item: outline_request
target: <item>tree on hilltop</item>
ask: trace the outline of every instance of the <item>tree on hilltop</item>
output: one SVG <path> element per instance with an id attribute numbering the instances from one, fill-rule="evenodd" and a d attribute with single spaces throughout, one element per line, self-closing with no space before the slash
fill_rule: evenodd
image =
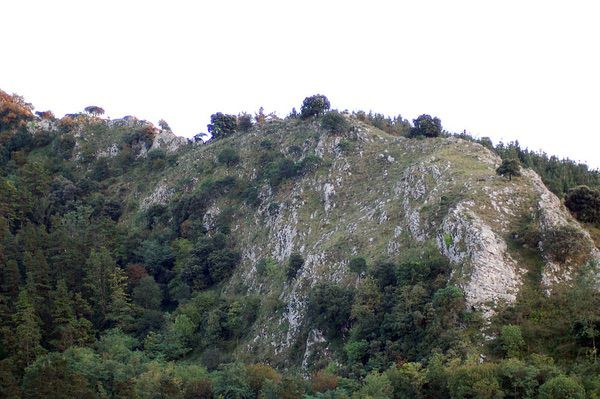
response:
<path id="1" fill-rule="evenodd" d="M 330 103 L 326 96 L 318 94 L 305 98 L 301 107 L 301 118 L 304 119 L 314 116 L 323 115 L 330 107 Z"/>
<path id="2" fill-rule="evenodd" d="M 207 125 L 209 133 L 211 133 L 214 138 L 218 138 L 225 137 L 235 132 L 237 127 L 237 117 L 233 115 L 224 114 L 220 112 L 211 115 L 211 123 Z"/>
<path id="3" fill-rule="evenodd" d="M 421 136 L 430 137 L 437 137 L 441 135 L 442 129 L 441 121 L 438 117 L 433 117 L 427 114 L 423 114 L 413 120 L 414 126 L 409 133 L 411 137 Z"/>
<path id="4" fill-rule="evenodd" d="M 99 116 L 104 114 L 105 112 L 103 108 L 96 106 L 92 105 L 84 108 L 84 111 L 94 116 Z"/>

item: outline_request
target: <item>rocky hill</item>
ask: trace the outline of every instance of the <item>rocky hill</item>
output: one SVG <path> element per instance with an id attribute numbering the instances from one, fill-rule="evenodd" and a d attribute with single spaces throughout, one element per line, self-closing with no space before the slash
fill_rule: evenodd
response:
<path id="1" fill-rule="evenodd" d="M 257 196 L 255 207 L 244 203 L 231 214 L 231 232 L 242 259 L 224 290 L 243 290 L 282 302 L 278 312 L 265 314 L 254 325 L 246 346 L 237 350 L 260 353 L 264 361 L 276 354 L 286 359 L 288 350 L 300 340 L 305 361 L 318 342 L 327 347 L 319 330 L 307 331 L 305 323 L 308 294 L 311 288 L 324 280 L 354 286 L 357 276 L 347 267 L 352 257 L 363 257 L 370 263 L 380 259 L 400 260 L 406 250 L 432 245 L 452 263 L 452 269 L 447 282 L 464 290 L 467 307 L 491 315 L 495 307 L 515 301 L 527 273 L 539 273 L 539 284 L 550 291 L 555 283 L 569 280 L 574 269 L 592 259 L 600 260 L 600 254 L 589 234 L 569 213 L 558 198 L 547 189 L 535 172 L 525 169 L 522 176 L 510 180 L 495 173 L 501 159 L 482 145 L 452 137 L 411 139 L 389 135 L 372 126 L 353 120 L 351 129 L 344 133 L 334 133 L 321 128 L 318 121 L 291 120 L 271 122 L 248 133 L 239 133 L 220 140 L 191 144 L 167 131 L 159 130 L 148 147 L 140 144 L 135 157 L 146 157 L 149 151 L 163 149 L 176 160 L 133 187 L 127 195 L 132 218 L 155 205 L 169 206 L 185 193 L 194 193 L 208 180 L 233 176 L 241 181 L 256 182 Z M 73 161 L 83 158 L 83 149 L 93 142 L 96 158 L 120 156 L 123 132 L 145 124 L 132 119 L 77 127 Z M 316 165 L 309 171 L 277 183 L 261 180 L 261 157 L 271 153 L 278 153 L 298 164 L 310 158 Z M 282 269 L 293 252 L 302 254 L 304 264 L 293 281 L 283 281 L 279 278 L 259 273 L 256 265 L 269 260 Z M 201 221 L 208 232 L 216 231 L 215 220 L 232 209 L 232 198 L 222 197 L 208 200 Z M 580 240 L 577 247 L 560 248 L 565 254 L 551 252 L 552 242 L 565 229 Z M 218 162 L 219 153 L 234 148 L 240 160 L 231 166 Z M 533 241 L 518 238 L 535 233 Z M 132 185 L 127 173 L 121 179 Z"/>
<path id="2" fill-rule="evenodd" d="M 359 114 L 331 112 L 333 124 L 324 116 L 257 117 L 256 124 L 249 119 L 224 134 L 212 126 L 214 137 L 206 142 L 177 137 L 164 122 L 160 128 L 132 117 L 109 121 L 94 114 L 74 114 L 58 119 L 44 113 L 35 118 L 21 104 L 22 122 L 1 125 L 0 246 L 0 309 L 5 347 L 19 347 L 11 332 L 21 327 L 35 330 L 25 348 L 0 353 L 16 381 L 33 381 L 44 352 L 63 353 L 78 365 L 87 355 L 75 351 L 95 345 L 99 365 L 108 359 L 145 364 L 132 374 L 138 393 L 154 367 L 165 371 L 170 361 L 204 365 L 219 382 L 232 361 L 269 364 L 280 370 L 299 370 L 305 376 L 318 370 L 340 374 L 351 381 L 410 362 L 417 371 L 441 361 L 451 377 L 457 363 L 465 367 L 527 354 L 539 368 L 538 353 L 566 362 L 595 351 L 594 299 L 597 295 L 598 225 L 577 221 L 534 171 L 523 166 L 510 178 L 496 173 L 503 160 L 489 146 L 447 134 L 427 134 L 427 128 L 441 129 L 439 119 L 424 127 L 401 122 L 397 130 L 382 130 Z M 128 346 L 131 359 L 111 352 Z M 453 384 L 444 382 L 442 392 L 431 397 L 444 397 Z M 420 127 L 426 134 L 406 134 Z M 357 391 L 359 386 L 349 385 L 344 392 Z M 506 344 L 510 332 L 516 345 Z"/>

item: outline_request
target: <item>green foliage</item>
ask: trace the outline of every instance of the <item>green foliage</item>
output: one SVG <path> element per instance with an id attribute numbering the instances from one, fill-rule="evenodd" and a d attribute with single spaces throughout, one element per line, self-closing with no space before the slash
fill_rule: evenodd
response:
<path id="1" fill-rule="evenodd" d="M 321 122 L 321 126 L 325 129 L 332 133 L 345 133 L 349 131 L 351 127 L 350 123 L 347 120 L 342 114 L 335 110 L 326 113 L 322 118 Z"/>
<path id="2" fill-rule="evenodd" d="M 500 334 L 500 339 L 502 347 L 504 351 L 508 357 L 519 357 L 523 348 L 525 344 L 520 327 L 515 325 L 508 325 L 502 327 Z"/>
<path id="3" fill-rule="evenodd" d="M 296 277 L 298 272 L 304 264 L 304 258 L 299 253 L 295 252 L 291 254 L 286 267 L 286 274 L 288 281 L 292 280 Z"/>
<path id="4" fill-rule="evenodd" d="M 585 392 L 582 386 L 575 380 L 567 376 L 561 375 L 551 379 L 542 385 L 539 390 L 539 399 L 585 399 Z"/>
<path id="5" fill-rule="evenodd" d="M 240 162 L 240 158 L 238 152 L 234 149 L 230 147 L 225 147 L 217 156 L 217 160 L 218 158 L 219 163 L 229 166 L 233 166 Z"/>
<path id="6" fill-rule="evenodd" d="M 350 259 L 349 265 L 349 269 L 354 273 L 358 274 L 359 275 L 363 275 L 367 270 L 367 263 L 364 257 L 352 257 L 354 258 Z"/>
<path id="7" fill-rule="evenodd" d="M 478 366 L 465 365 L 457 368 L 449 374 L 448 387 L 451 398 L 455 399 L 478 398 L 485 399 L 498 398 L 502 398 L 503 394 L 497 376 L 496 366 L 492 364 L 483 364 Z"/>
<path id="8" fill-rule="evenodd" d="M 304 119 L 324 114 L 330 107 L 330 103 L 326 96 L 318 94 L 305 98 L 301 107 L 301 111 L 300 116 Z"/>
<path id="9" fill-rule="evenodd" d="M 586 186 L 578 186 L 568 191 L 565 200 L 565 205 L 575 216 L 579 220 L 584 222 L 600 224 L 600 190 L 593 190 Z"/>
<path id="10" fill-rule="evenodd" d="M 243 113 L 237 116 L 237 126 L 239 131 L 243 132 L 247 132 L 251 130 L 253 126 L 252 118 L 251 114 Z"/>
<path id="11" fill-rule="evenodd" d="M 214 139 L 222 138 L 235 133 L 237 126 L 237 119 L 235 115 L 230 115 L 219 112 L 211 115 L 211 123 L 207 125 L 208 131 L 212 135 Z"/>
<path id="12" fill-rule="evenodd" d="M 505 159 L 500 166 L 496 170 L 496 174 L 504 176 L 508 176 L 511 181 L 513 176 L 520 176 L 521 174 L 519 161 L 515 159 L 511 159 L 509 160 Z"/>
<path id="13" fill-rule="evenodd" d="M 440 119 L 436 117 L 432 117 L 426 114 L 423 114 L 413 120 L 414 126 L 410 131 L 410 136 L 413 137 L 421 136 L 430 137 L 437 137 L 441 135 L 442 131 L 442 127 Z"/>
<path id="14" fill-rule="evenodd" d="M 147 165 L 149 171 L 159 171 L 165 168 L 167 161 L 167 155 L 165 150 L 160 148 L 156 148 L 148 151 L 146 159 Z"/>
<path id="15" fill-rule="evenodd" d="M 354 293 L 351 289 L 329 283 L 320 283 L 314 287 L 310 293 L 308 316 L 315 326 L 322 329 L 329 338 L 338 338 L 342 337 L 345 331 L 349 326 L 349 322 Z"/>
<path id="16" fill-rule="evenodd" d="M 508 359 L 499 364 L 498 371 L 498 377 L 506 398 L 535 398 L 539 383 L 538 379 L 543 378 L 539 369 L 535 367 L 517 359 Z"/>
<path id="17" fill-rule="evenodd" d="M 354 397 L 358 398 L 387 399 L 391 399 L 394 391 L 392 384 L 386 374 L 371 372 L 365 378 L 362 387 Z"/>
<path id="18" fill-rule="evenodd" d="M 249 399 L 253 397 L 253 393 L 249 383 L 246 369 L 243 365 L 236 363 L 230 363 L 222 366 L 215 376 L 214 383 L 214 394 L 218 397 L 237 399 Z"/>
<path id="19" fill-rule="evenodd" d="M 191 253 L 190 258 L 182 272 L 182 278 L 187 284 L 196 289 L 203 289 L 219 283 L 229 277 L 239 262 L 241 257 L 240 253 L 228 247 L 226 236 L 220 233 L 216 233 L 213 237 L 204 237 L 199 239 Z"/>
<path id="20" fill-rule="evenodd" d="M 563 263 L 569 259 L 580 259 L 581 255 L 586 253 L 587 245 L 585 238 L 579 230 L 569 225 L 565 225 L 549 230 L 542 235 L 542 252 L 552 260 Z"/>
<path id="21" fill-rule="evenodd" d="M 132 297 L 134 303 L 146 309 L 159 309 L 162 301 L 162 291 L 152 276 L 146 276 L 141 278 L 133 290 Z"/>
<path id="22" fill-rule="evenodd" d="M 402 366 L 393 365 L 384 373 L 390 382 L 393 389 L 393 398 L 413 398 L 417 399 L 425 397 L 425 384 L 428 382 L 427 379 L 426 369 L 419 363 L 412 363 L 408 362 L 401 365 Z"/>

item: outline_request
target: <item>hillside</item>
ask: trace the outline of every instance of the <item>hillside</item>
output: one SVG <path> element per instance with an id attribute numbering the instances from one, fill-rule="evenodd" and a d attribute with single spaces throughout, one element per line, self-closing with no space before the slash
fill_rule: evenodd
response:
<path id="1" fill-rule="evenodd" d="M 25 106 L 22 119 L 0 125 L 3 152 L 0 212 L 2 283 L 2 390 L 25 395 L 62 361 L 80 384 L 77 388 L 94 398 L 100 385 L 112 396 L 150 397 L 161 370 L 175 387 L 165 396 L 208 397 L 219 392 L 225 397 L 265 397 L 269 385 L 272 397 L 324 397 L 404 397 L 410 384 L 410 395 L 430 397 L 500 397 L 512 378 L 505 375 L 507 365 L 529 370 L 531 396 L 542 385 L 563 379 L 590 394 L 598 389 L 595 339 L 598 325 L 595 263 L 600 261 L 597 224 L 579 222 L 533 170 L 521 165 L 520 175 L 509 178 L 496 173 L 503 160 L 487 146 L 447 134 L 415 135 L 405 120 L 398 129 L 381 129 L 367 117 L 329 112 L 323 115 L 258 118 L 256 123 L 226 131 L 213 126 L 214 137 L 206 143 L 179 138 L 169 130 L 132 117 L 109 121 L 91 113 L 56 118 L 29 115 Z M 107 369 L 109 358 L 123 370 L 100 377 L 84 373 L 86 361 Z M 238 396 L 225 390 L 242 373 L 248 380 L 248 393 Z M 393 391 L 378 396 L 367 391 L 385 379 Z M 460 391 L 481 378 L 489 394 Z M 14 336 L 28 336 L 26 349 Z"/>

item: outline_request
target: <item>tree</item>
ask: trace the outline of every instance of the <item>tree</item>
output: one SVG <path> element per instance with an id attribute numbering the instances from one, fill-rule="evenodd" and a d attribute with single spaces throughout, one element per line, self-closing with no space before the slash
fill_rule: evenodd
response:
<path id="1" fill-rule="evenodd" d="M 570 189 L 565 197 L 565 205 L 575 216 L 578 220 L 589 223 L 600 223 L 600 190 L 593 190 L 588 187 L 583 185 Z"/>
<path id="2" fill-rule="evenodd" d="M 500 335 L 500 340 L 504 351 L 508 357 L 519 357 L 521 353 L 522 348 L 525 346 L 525 342 L 522 336 L 521 329 L 519 326 L 513 325 L 507 325 L 502 327 Z"/>
<path id="3" fill-rule="evenodd" d="M 103 108 L 96 106 L 92 105 L 84 108 L 84 111 L 94 116 L 96 116 L 103 115 L 105 112 Z"/>
<path id="4" fill-rule="evenodd" d="M 541 385 L 539 391 L 539 399 L 585 399 L 585 392 L 582 386 L 574 379 L 564 375 L 560 375 L 553 378 Z"/>
<path id="5" fill-rule="evenodd" d="M 211 123 L 207 125 L 209 133 L 216 139 L 225 137 L 231 134 L 235 133 L 237 126 L 237 119 L 235 115 L 230 115 L 219 112 L 211 115 Z"/>
<path id="6" fill-rule="evenodd" d="M 49 267 L 45 257 L 41 250 L 37 250 L 32 257 L 31 252 L 25 252 L 23 262 L 25 267 L 27 278 L 27 288 L 29 292 L 29 297 L 38 313 L 46 322 L 48 314 L 51 288 L 50 284 Z"/>
<path id="7" fill-rule="evenodd" d="M 364 378 L 363 386 L 358 393 L 357 397 L 361 398 L 380 399 L 391 399 L 394 391 L 393 387 L 388 377 L 384 374 L 379 373 L 375 371 L 373 371 Z"/>
<path id="8" fill-rule="evenodd" d="M 410 136 L 413 137 L 419 136 L 432 137 L 438 137 L 442 133 L 442 129 L 441 120 L 436 117 L 432 117 L 426 114 L 423 114 L 413 120 L 414 127 L 410 131 Z"/>
<path id="9" fill-rule="evenodd" d="M 351 314 L 354 295 L 353 290 L 341 286 L 328 283 L 320 283 L 314 287 L 309 296 L 309 306 L 308 315 L 313 322 L 315 327 L 322 329 L 329 338 L 341 337 L 344 333 L 349 324 Z"/>
<path id="10" fill-rule="evenodd" d="M 330 103 L 326 96 L 318 94 L 305 98 L 301 107 L 301 118 L 304 119 L 314 116 L 323 115 L 330 107 Z"/>
<path id="11" fill-rule="evenodd" d="M 508 175 L 510 181 L 513 176 L 521 176 L 520 167 L 519 161 L 515 159 L 511 159 L 509 160 L 505 159 L 500 166 L 496 170 L 496 174 L 504 176 Z"/>
<path id="12" fill-rule="evenodd" d="M 32 110 L 33 108 L 31 104 L 25 102 L 23 98 L 15 94 L 10 95 L 0 89 L 0 131 L 12 129 L 25 125 L 26 122 L 32 120 L 33 118 Z"/>
<path id="13" fill-rule="evenodd" d="M 253 393 L 248 381 L 246 368 L 242 365 L 237 363 L 233 363 L 223 365 L 220 370 L 216 373 L 213 390 L 215 397 L 221 397 L 231 399 L 248 399 L 253 397 Z"/>
<path id="14" fill-rule="evenodd" d="M 162 292 L 158 284 L 157 284 L 152 276 L 146 276 L 141 278 L 135 288 L 133 289 L 132 296 L 134 303 L 148 309 L 159 309 L 162 301 Z"/>
<path id="15" fill-rule="evenodd" d="M 37 315 L 27 290 L 24 289 L 20 291 L 16 306 L 16 312 L 12 319 L 15 326 L 15 335 L 17 338 L 15 341 L 14 354 L 15 364 L 21 369 L 23 369 L 34 361 L 37 357 L 45 352 L 41 345 L 41 321 Z"/>
<path id="16" fill-rule="evenodd" d="M 75 372 L 63 355 L 58 353 L 51 353 L 46 356 L 39 359 L 27 369 L 23 379 L 24 398 L 71 398 L 92 399 L 97 397 L 83 374 Z"/>

